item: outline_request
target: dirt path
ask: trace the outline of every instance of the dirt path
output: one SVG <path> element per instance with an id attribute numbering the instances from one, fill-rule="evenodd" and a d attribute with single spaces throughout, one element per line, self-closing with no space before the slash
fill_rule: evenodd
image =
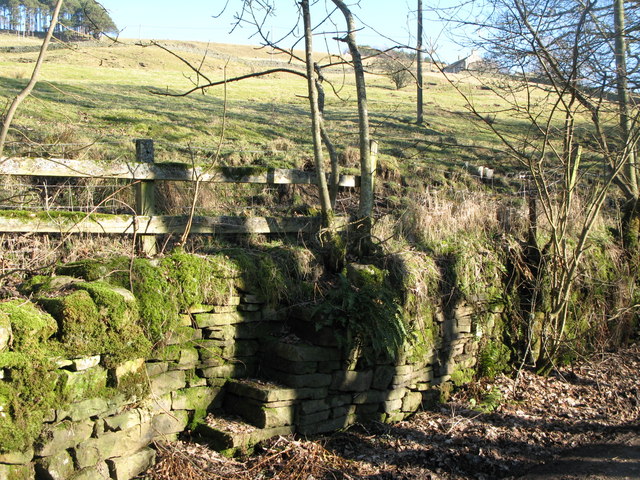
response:
<path id="1" fill-rule="evenodd" d="M 548 377 L 539 377 L 524 370 L 516 379 L 502 376 L 492 381 L 477 382 L 460 391 L 437 411 L 425 411 L 395 425 L 376 424 L 352 427 L 345 431 L 317 439 L 280 438 L 262 446 L 256 455 L 243 459 L 229 460 L 193 441 L 175 444 L 161 452 L 162 461 L 148 476 L 154 480 L 253 480 L 257 479 L 370 480 L 491 480 L 496 479 L 557 480 L 598 479 L 603 480 L 640 479 L 640 346 L 636 345 L 624 351 L 604 354 Z"/>
<path id="2" fill-rule="evenodd" d="M 606 441 L 577 448 L 561 454 L 560 458 L 547 464 L 535 467 L 527 474 L 519 478 L 523 480 L 576 480 L 580 479 L 597 480 L 605 480 L 640 479 L 640 432 L 620 434 Z"/>

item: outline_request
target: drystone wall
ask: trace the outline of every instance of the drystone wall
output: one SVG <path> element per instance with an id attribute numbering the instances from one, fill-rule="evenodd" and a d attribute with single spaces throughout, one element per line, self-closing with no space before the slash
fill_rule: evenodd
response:
<path id="1" fill-rule="evenodd" d="M 154 444 L 171 441 L 188 428 L 205 437 L 216 449 L 234 453 L 273 436 L 294 433 L 309 435 L 332 431 L 359 421 L 374 420 L 388 422 L 402 420 L 425 404 L 438 400 L 450 383 L 451 375 L 475 366 L 479 335 L 475 330 L 474 308 L 461 304 L 447 310 L 447 314 L 436 308 L 433 315 L 436 337 L 426 349 L 406 349 L 393 360 L 363 361 L 359 351 L 342 347 L 330 327 L 316 328 L 313 319 L 301 311 L 273 308 L 252 292 L 237 290 L 221 304 L 195 305 L 182 312 L 175 328 L 166 333 L 162 348 L 143 358 L 131 359 L 118 363 L 102 355 L 55 359 L 52 372 L 57 391 L 64 392 L 64 401 L 48 409 L 42 416 L 41 430 L 32 446 L 9 452 L 0 448 L 0 479 L 131 479 L 155 462 Z M 3 331 L 0 327 L 0 353 L 11 341 L 11 317 Z M 0 368 L 0 383 L 12 383 L 12 367 Z M 0 390 L 0 421 L 9 414 Z M 37 326 L 29 333 L 33 338 L 50 336 Z M 128 296 L 122 289 L 114 288 L 115 294 Z"/>

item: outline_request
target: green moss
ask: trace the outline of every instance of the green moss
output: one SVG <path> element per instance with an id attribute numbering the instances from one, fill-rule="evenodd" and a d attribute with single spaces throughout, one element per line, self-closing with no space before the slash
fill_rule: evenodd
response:
<path id="1" fill-rule="evenodd" d="M 88 259 L 58 266 L 56 269 L 56 273 L 60 275 L 64 275 L 83 279 L 89 281 L 94 281 L 99 280 L 107 276 L 110 272 L 110 267 L 111 261 L 104 261 L 92 259 Z"/>
<path id="2" fill-rule="evenodd" d="M 54 335 L 58 329 L 56 321 L 49 315 L 41 310 L 35 305 L 29 301 L 15 300 L 0 303 L 0 311 L 8 316 L 11 324 L 13 340 L 11 350 L 18 351 L 40 350 L 42 344 L 46 343 L 48 339 Z"/>
<path id="3" fill-rule="evenodd" d="M 161 261 L 161 267 L 167 269 L 167 274 L 174 286 L 178 295 L 178 300 L 181 309 L 200 304 L 224 304 L 235 293 L 234 285 L 240 274 L 238 267 L 230 258 L 222 254 L 206 257 L 189 254 L 177 250 Z"/>
<path id="4" fill-rule="evenodd" d="M 127 399 L 141 399 L 147 396 L 150 392 L 150 386 L 148 377 L 143 369 L 139 371 L 128 373 L 119 379 L 117 388 L 111 389 L 114 393 L 122 395 Z"/>
<path id="5" fill-rule="evenodd" d="M 69 351 L 77 355 L 92 355 L 101 353 L 102 342 L 97 341 L 106 337 L 107 326 L 103 321 L 96 305 L 88 292 L 80 290 L 67 295 L 56 298 L 39 298 L 40 305 L 57 320 L 60 330 L 58 337 Z"/>
<path id="6" fill-rule="evenodd" d="M 126 257 L 112 261 L 115 273 L 110 276 L 108 281 L 124 288 L 130 288 L 138 301 L 142 327 L 145 335 L 154 345 L 163 343 L 165 332 L 177 326 L 179 311 L 179 295 L 176 287 L 170 280 L 166 270 L 147 259 L 138 258 L 131 260 Z"/>
<path id="7" fill-rule="evenodd" d="M 44 417 L 57 401 L 56 387 L 57 383 L 57 376 L 51 372 L 53 368 L 52 359 L 61 352 L 59 346 L 49 339 L 57 329 L 57 324 L 51 316 L 43 312 L 30 302 L 14 300 L 0 304 L 0 310 L 9 317 L 13 331 L 13 341 L 8 352 L 0 353 L 0 368 L 9 369 L 11 382 L 0 381 L 0 406 L 3 416 L 0 426 L 0 451 L 4 452 L 24 449 L 30 446 L 41 430 Z"/>
<path id="8" fill-rule="evenodd" d="M 99 310 L 100 314 L 106 321 L 109 326 L 119 332 L 121 332 L 136 323 L 139 318 L 139 314 L 137 304 L 135 298 L 130 292 L 124 289 L 119 289 L 101 281 L 94 282 L 83 282 L 76 285 L 77 289 L 87 291 Z"/>

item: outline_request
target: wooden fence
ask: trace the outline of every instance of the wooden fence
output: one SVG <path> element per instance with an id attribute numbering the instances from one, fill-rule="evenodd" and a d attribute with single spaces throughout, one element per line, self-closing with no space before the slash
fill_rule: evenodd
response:
<path id="1" fill-rule="evenodd" d="M 125 234 L 140 235 L 143 239 L 143 248 L 146 253 L 155 253 L 155 235 L 182 234 L 190 217 L 183 215 L 170 216 L 157 214 L 154 182 L 158 180 L 212 183 L 241 183 L 275 185 L 289 184 L 300 185 L 309 185 L 318 183 L 316 173 L 297 170 L 254 167 L 194 167 L 185 163 L 154 163 L 154 145 L 152 140 L 136 140 L 136 162 L 0 157 L 0 175 L 77 178 L 125 179 L 131 181 L 135 189 L 135 215 L 114 215 L 79 212 L 68 212 L 0 210 L 0 233 L 54 233 L 63 234 L 86 233 Z M 319 217 L 241 217 L 221 216 L 217 217 L 195 216 L 189 232 L 200 234 L 228 234 L 313 232 L 319 228 L 320 221 Z M 344 175 L 339 178 L 339 186 L 345 187 L 359 187 L 359 176 Z"/>

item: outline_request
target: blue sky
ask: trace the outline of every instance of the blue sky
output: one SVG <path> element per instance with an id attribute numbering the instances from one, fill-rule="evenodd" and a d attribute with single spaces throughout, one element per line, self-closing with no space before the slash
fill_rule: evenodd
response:
<path id="1" fill-rule="evenodd" d="M 246 44 L 259 44 L 258 37 L 250 38 L 255 30 L 248 26 L 231 31 L 235 14 L 240 10 L 241 0 L 209 0 L 185 0 L 178 2 L 171 0 L 103 0 L 102 4 L 110 13 L 119 28 L 122 38 L 190 40 L 219 43 Z M 367 23 L 357 34 L 359 43 L 382 48 L 396 43 L 415 45 L 415 14 L 411 13 L 417 2 L 413 0 L 360 0 L 360 6 L 352 6 L 353 13 L 359 18 L 359 24 Z M 276 0 L 276 12 L 265 27 L 274 37 L 285 34 L 295 25 L 297 11 L 294 0 Z M 425 42 L 436 43 L 439 58 L 451 61 L 469 52 L 457 48 L 442 35 L 442 23 L 426 21 L 425 26 Z M 320 0 L 312 13 L 316 21 L 323 17 L 330 2 Z M 317 38 L 315 42 L 315 50 L 324 49 L 324 40 Z M 338 28 L 344 28 L 344 21 L 336 14 Z"/>

